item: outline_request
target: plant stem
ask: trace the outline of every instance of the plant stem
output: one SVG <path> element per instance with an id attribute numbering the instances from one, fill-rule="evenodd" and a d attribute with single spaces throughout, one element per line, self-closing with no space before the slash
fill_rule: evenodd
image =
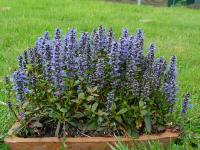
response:
<path id="1" fill-rule="evenodd" d="M 61 124 L 59 120 L 57 126 L 55 133 L 55 136 L 58 137 L 60 129 L 60 126 Z"/>

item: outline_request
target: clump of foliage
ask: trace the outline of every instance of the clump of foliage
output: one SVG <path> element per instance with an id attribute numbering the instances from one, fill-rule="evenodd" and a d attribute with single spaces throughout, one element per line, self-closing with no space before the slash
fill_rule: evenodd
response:
<path id="1" fill-rule="evenodd" d="M 144 49 L 144 38 L 142 30 L 137 30 L 136 35 L 130 35 L 127 29 L 122 29 L 122 34 L 119 40 L 115 38 L 112 29 L 107 32 L 101 25 L 98 29 L 93 31 L 91 35 L 87 33 L 83 32 L 78 40 L 76 29 L 71 29 L 63 39 L 60 30 L 56 28 L 54 39 L 51 41 L 47 32 L 41 37 L 37 41 L 34 47 L 24 51 L 24 53 L 18 57 L 18 69 L 10 76 L 6 78 L 6 83 L 7 93 L 9 101 L 7 103 L 12 113 L 21 124 L 21 129 L 18 135 L 26 137 L 31 136 L 39 137 L 44 136 L 111 136 L 118 135 L 120 136 L 162 132 L 170 121 L 170 117 L 175 110 L 175 105 L 177 98 L 177 76 L 176 57 L 172 56 L 169 65 L 163 57 L 155 59 L 155 45 L 151 44 L 146 53 Z M 186 114 L 189 98 L 189 92 L 183 102 L 183 107 L 182 114 Z"/>

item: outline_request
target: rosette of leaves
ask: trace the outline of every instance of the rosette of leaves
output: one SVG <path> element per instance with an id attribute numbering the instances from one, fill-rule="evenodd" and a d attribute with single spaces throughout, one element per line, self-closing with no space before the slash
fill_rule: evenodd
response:
<path id="1" fill-rule="evenodd" d="M 162 57 L 155 59 L 155 45 L 151 44 L 146 53 L 144 47 L 144 36 L 142 30 L 137 30 L 135 35 L 130 34 L 127 29 L 122 29 L 122 35 L 118 41 L 115 37 L 111 28 L 108 32 L 103 26 L 93 31 L 91 35 L 87 33 L 82 33 L 79 40 L 75 29 L 71 29 L 64 38 L 61 33 L 60 29 L 56 29 L 54 38 L 51 41 L 47 31 L 44 36 L 39 38 L 34 46 L 26 51 L 18 57 L 18 67 L 15 72 L 6 78 L 6 92 L 8 100 L 7 104 L 10 110 L 15 117 L 21 124 L 21 129 L 17 134 L 20 136 L 29 137 L 56 136 L 112 136 L 117 135 L 121 136 L 130 135 L 138 135 L 146 132 L 151 133 L 159 132 L 165 129 L 170 120 L 170 116 L 175 110 L 175 105 L 177 98 L 177 75 L 176 58 L 174 55 L 169 63 Z M 189 94 L 186 94 L 183 104 L 183 113 L 185 114 L 188 106 Z"/>

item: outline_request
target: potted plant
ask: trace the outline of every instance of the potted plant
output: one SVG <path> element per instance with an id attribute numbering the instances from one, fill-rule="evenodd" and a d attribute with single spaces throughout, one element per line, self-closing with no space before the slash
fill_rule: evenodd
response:
<path id="1" fill-rule="evenodd" d="M 54 150 L 59 149 L 61 145 L 75 150 L 82 149 L 109 149 L 108 143 L 112 144 L 116 141 L 116 137 L 127 144 L 144 142 L 151 140 L 157 140 L 163 143 L 167 143 L 179 136 L 179 132 L 174 134 L 170 129 L 171 118 L 176 101 L 177 93 L 177 77 L 176 58 L 174 55 L 168 64 L 163 57 L 155 59 L 155 45 L 151 44 L 146 55 L 144 48 L 144 39 L 142 30 L 137 30 L 136 35 L 129 35 L 128 30 L 123 28 L 122 34 L 119 40 L 115 38 L 112 29 L 107 32 L 101 25 L 98 29 L 93 31 L 91 35 L 87 33 L 82 33 L 78 41 L 75 29 L 71 29 L 66 35 L 64 39 L 61 36 L 61 31 L 57 28 L 53 39 L 51 42 L 47 31 L 43 37 L 39 37 L 34 47 L 24 51 L 18 58 L 18 68 L 14 71 L 12 75 L 5 78 L 8 99 L 7 104 L 11 112 L 16 117 L 16 122 L 10 130 L 5 141 L 11 148 L 16 150 L 20 149 L 33 150 Z M 184 97 L 182 114 L 186 113 L 189 97 L 189 93 Z"/>

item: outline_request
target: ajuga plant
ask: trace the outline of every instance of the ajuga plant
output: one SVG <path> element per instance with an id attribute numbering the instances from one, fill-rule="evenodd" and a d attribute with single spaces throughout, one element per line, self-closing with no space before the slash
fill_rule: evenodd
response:
<path id="1" fill-rule="evenodd" d="M 72 29 L 64 36 L 62 36 L 60 29 L 56 29 L 54 38 L 51 41 L 47 31 L 43 37 L 38 38 L 34 47 L 26 50 L 17 58 L 18 62 L 18 67 L 10 76 L 6 77 L 6 84 L 8 100 L 7 104 L 11 112 L 21 125 L 21 129 L 17 134 L 24 137 L 59 136 L 59 137 L 66 136 L 74 137 L 79 136 L 116 136 L 137 135 L 145 133 L 155 133 L 163 131 L 171 121 L 170 117 L 174 111 L 176 111 L 175 105 L 177 100 L 177 59 L 174 55 L 168 63 L 163 57 L 155 58 L 156 46 L 152 43 L 146 51 L 144 47 L 144 37 L 143 33 L 140 29 L 132 36 L 127 29 L 123 29 L 121 36 L 117 41 L 111 28 L 108 32 L 101 26 L 90 34 L 84 32 L 78 39 L 76 29 Z M 183 102 L 183 107 L 182 114 L 186 114 L 190 94 L 187 93 Z"/>

